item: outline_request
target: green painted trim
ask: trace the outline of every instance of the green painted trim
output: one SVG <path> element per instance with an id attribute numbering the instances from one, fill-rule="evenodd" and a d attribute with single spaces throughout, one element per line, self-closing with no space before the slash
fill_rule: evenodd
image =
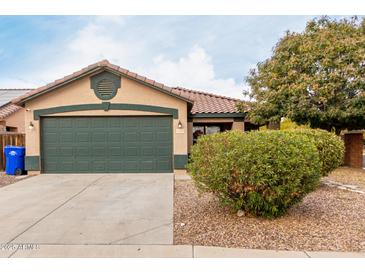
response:
<path id="1" fill-rule="evenodd" d="M 25 156 L 25 170 L 30 171 L 40 171 L 40 156 Z"/>
<path id="2" fill-rule="evenodd" d="M 186 166 L 188 162 L 188 155 L 174 155 L 174 168 L 177 169 L 186 169 Z"/>
<path id="3" fill-rule="evenodd" d="M 108 71 L 104 71 L 100 73 L 90 77 L 90 85 L 91 89 L 93 89 L 96 96 L 101 100 L 109 100 L 116 96 L 117 92 L 121 85 L 121 77 L 114 74 Z M 100 81 L 104 81 L 102 80 L 110 80 L 113 84 L 114 85 L 114 89 L 112 90 L 112 94 L 107 96 L 100 94 L 100 93 L 97 87 Z"/>
<path id="4" fill-rule="evenodd" d="M 147 105 L 129 104 L 113 104 L 106 102 L 99 104 L 94 104 L 74 105 L 54 107 L 52 108 L 34 110 L 34 120 L 39 120 L 41 116 L 45 115 L 61 113 L 77 111 L 100 110 L 130 110 L 141 111 L 162 113 L 172 115 L 174 119 L 178 119 L 179 116 L 178 109 L 169 108 L 154 106 Z"/>
<path id="5" fill-rule="evenodd" d="M 236 122 L 244 122 L 245 118 L 243 117 L 238 117 L 240 118 L 235 117 L 232 119 Z"/>
<path id="6" fill-rule="evenodd" d="M 190 116 L 188 117 L 195 118 L 244 118 L 246 114 L 244 113 L 200 113 L 196 114 L 190 114 Z"/>

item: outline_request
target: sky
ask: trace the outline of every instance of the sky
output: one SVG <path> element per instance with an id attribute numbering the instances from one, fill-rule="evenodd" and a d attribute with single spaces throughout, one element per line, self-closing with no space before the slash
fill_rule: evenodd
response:
<path id="1" fill-rule="evenodd" d="M 242 91 L 248 88 L 245 79 L 250 69 L 258 63 L 270 57 L 272 49 L 287 30 L 299 32 L 303 31 L 307 21 L 316 16 L 0 16 L 0 88 L 35 88 L 46 84 L 103 59 L 107 59 L 112 63 L 172 87 L 176 86 L 205 91 L 237 98 L 243 98 Z"/>

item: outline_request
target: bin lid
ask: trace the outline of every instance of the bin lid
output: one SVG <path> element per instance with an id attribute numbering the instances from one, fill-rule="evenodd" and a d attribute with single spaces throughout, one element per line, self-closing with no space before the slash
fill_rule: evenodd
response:
<path id="1" fill-rule="evenodd" d="M 3 148 L 16 149 L 25 149 L 25 147 L 23 146 L 19 146 L 7 145 Z"/>
<path id="2" fill-rule="evenodd" d="M 7 154 L 11 152 L 12 151 L 16 152 L 16 154 L 21 155 L 25 155 L 25 147 L 19 146 L 12 146 L 8 145 L 10 146 L 5 146 L 4 149 L 4 153 Z M 10 155 L 15 155 L 13 154 L 12 154 Z"/>

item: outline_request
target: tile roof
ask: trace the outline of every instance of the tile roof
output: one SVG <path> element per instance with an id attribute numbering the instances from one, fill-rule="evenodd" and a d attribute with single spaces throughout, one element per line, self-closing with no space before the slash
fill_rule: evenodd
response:
<path id="1" fill-rule="evenodd" d="M 30 91 L 32 89 L 0 89 L 0 119 L 3 119 L 7 117 L 20 109 L 21 109 L 21 107 L 14 104 L 10 103 L 11 100 Z"/>
<path id="2" fill-rule="evenodd" d="M 212 113 L 237 113 L 239 112 L 236 106 L 238 102 L 243 102 L 241 100 L 205 92 L 188 89 L 180 87 L 175 87 L 177 88 L 173 88 L 173 92 L 182 96 L 189 98 L 195 102 L 191 111 L 191 114 Z"/>
<path id="3" fill-rule="evenodd" d="M 238 113 L 237 106 L 236 108 L 237 103 L 242 102 L 241 100 L 194 90 L 178 87 L 172 88 L 165 85 L 112 64 L 107 60 L 102 60 L 102 61 L 95 63 L 69 75 L 55 81 L 49 84 L 33 90 L 30 90 L 26 93 L 12 100 L 12 103 L 20 105 L 20 104 L 34 96 L 36 96 L 53 89 L 61 86 L 86 75 L 104 69 L 110 69 L 118 72 L 122 74 L 122 76 L 127 77 L 154 87 L 168 94 L 179 98 L 193 104 L 191 114 L 216 113 Z"/>
<path id="4" fill-rule="evenodd" d="M 55 81 L 46 85 L 30 91 L 23 95 L 16 98 L 11 101 L 15 104 L 20 104 L 24 101 L 35 95 L 39 95 L 46 91 L 56 88 L 86 75 L 104 69 L 110 69 L 118 72 L 122 74 L 122 76 L 127 77 L 151 86 L 160 90 L 168 94 L 179 97 L 179 98 L 192 103 L 189 99 L 178 95 L 172 92 L 172 88 L 160 83 L 120 67 L 112 64 L 107 60 L 102 60 L 102 61 L 95 63 L 69 75 Z"/>
<path id="5" fill-rule="evenodd" d="M 8 104 L 0 107 L 0 119 L 3 119 L 14 113 L 20 109 L 21 109 L 21 107 L 14 104 Z"/>

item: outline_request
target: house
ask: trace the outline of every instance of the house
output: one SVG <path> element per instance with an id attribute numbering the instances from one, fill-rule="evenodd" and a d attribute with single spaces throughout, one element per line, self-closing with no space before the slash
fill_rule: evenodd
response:
<path id="1" fill-rule="evenodd" d="M 103 60 L 45 86 L 29 91 L 13 100 L 9 105 L 19 108 L 24 116 L 24 131 L 26 135 L 26 169 L 35 173 L 91 173 L 120 172 L 133 173 L 178 172 L 185 169 L 190 149 L 194 141 L 199 135 L 234 129 L 244 131 L 256 127 L 245 120 L 245 114 L 238 111 L 236 105 L 239 100 L 203 92 L 180 88 L 171 88 Z"/>
<path id="2" fill-rule="evenodd" d="M 30 91 L 30 89 L 0 89 L 0 132 L 24 132 L 24 110 L 22 107 L 12 104 L 11 100 Z"/>

